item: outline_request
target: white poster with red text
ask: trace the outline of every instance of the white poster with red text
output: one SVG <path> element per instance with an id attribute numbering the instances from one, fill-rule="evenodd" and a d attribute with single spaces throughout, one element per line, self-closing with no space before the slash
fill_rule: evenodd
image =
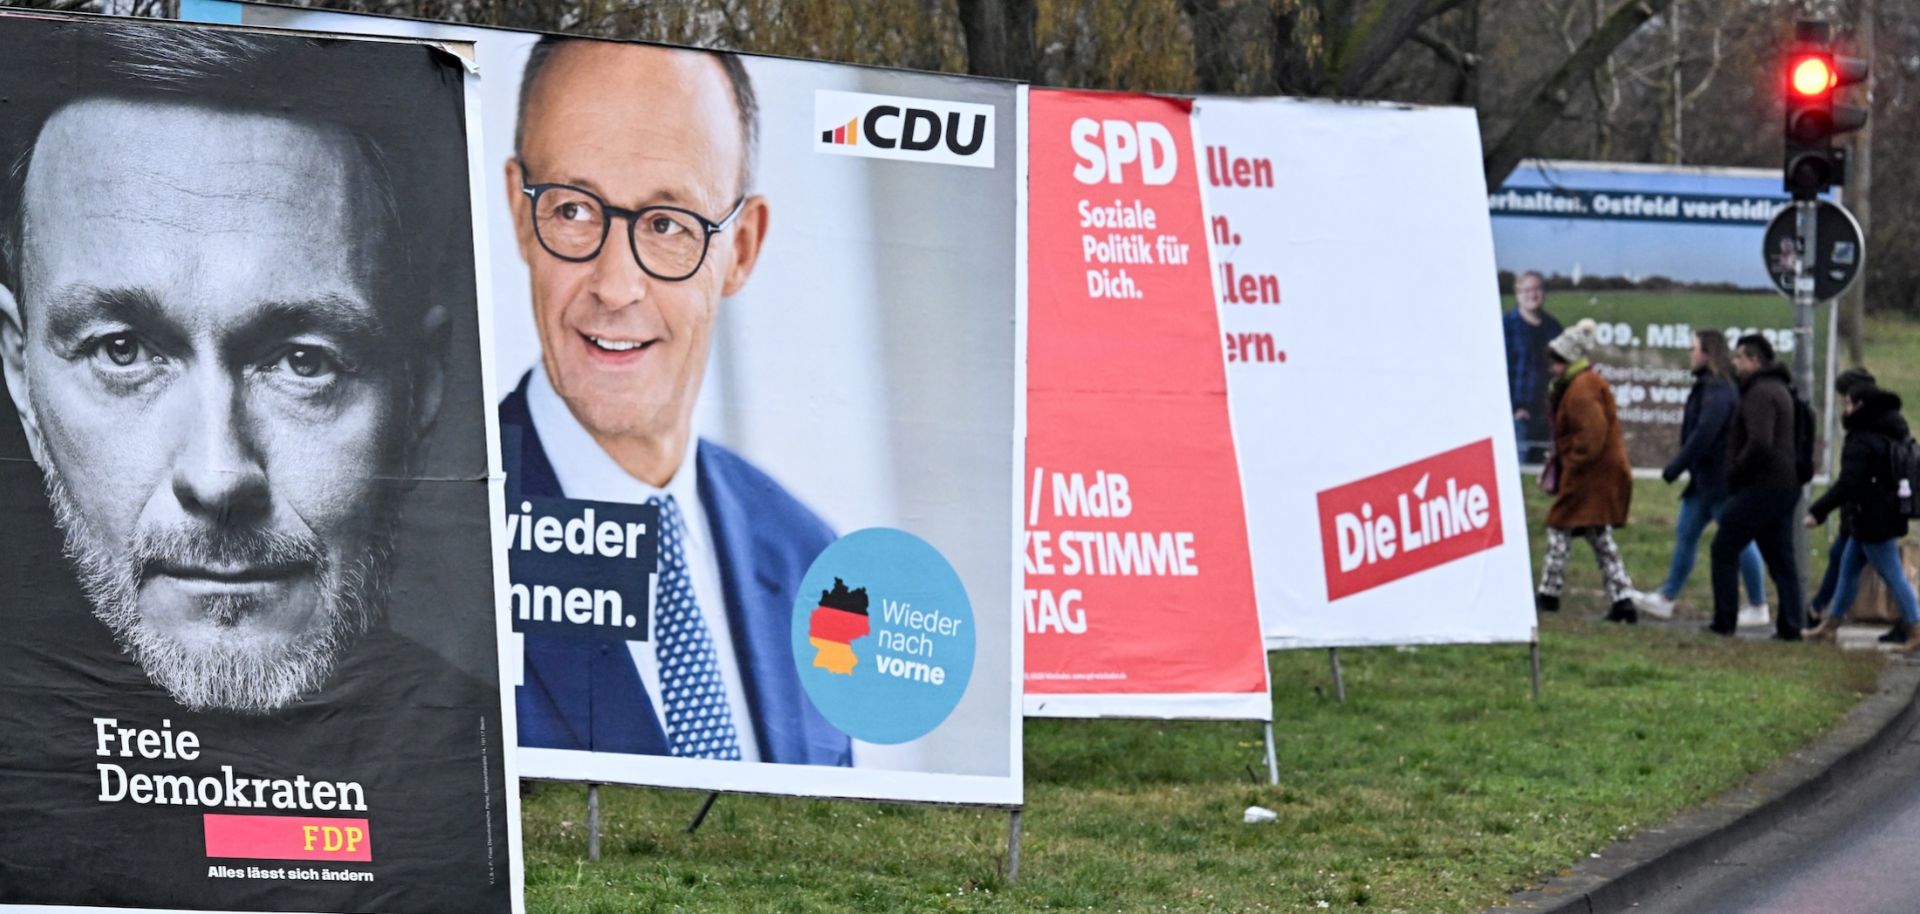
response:
<path id="1" fill-rule="evenodd" d="M 1535 623 L 1522 490 L 1504 376 L 1496 275 L 1476 121 L 1472 110 L 1302 101 L 1202 99 L 1196 106 L 1211 241 L 1224 336 L 1229 394 L 1242 474 L 1254 580 L 1267 648 L 1530 641 Z"/>
<path id="2" fill-rule="evenodd" d="M 1025 598 L 1027 715 L 1067 717 L 1172 717 L 1271 720 L 1271 707 L 1219 341 L 1220 325 L 1209 274 L 1203 203 L 1189 101 L 1146 96 L 1032 91 L 1029 106 L 1029 341 Z"/>

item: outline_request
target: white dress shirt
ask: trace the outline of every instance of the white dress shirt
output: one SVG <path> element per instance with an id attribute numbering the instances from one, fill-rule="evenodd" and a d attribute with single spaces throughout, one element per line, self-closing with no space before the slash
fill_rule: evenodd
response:
<path id="1" fill-rule="evenodd" d="M 690 439 L 679 467 L 663 490 L 632 477 L 604 451 L 554 390 L 543 367 L 535 365 L 528 388 L 528 406 L 532 422 L 563 491 L 570 498 L 638 504 L 644 504 L 650 497 L 672 495 L 687 526 L 684 544 L 694 598 L 711 634 L 739 741 L 742 761 L 760 761 L 760 754 L 728 620 L 710 525 L 698 491 L 697 442 Z M 660 700 L 660 665 L 652 642 L 628 642 L 630 654 L 665 733 L 664 709 Z"/>

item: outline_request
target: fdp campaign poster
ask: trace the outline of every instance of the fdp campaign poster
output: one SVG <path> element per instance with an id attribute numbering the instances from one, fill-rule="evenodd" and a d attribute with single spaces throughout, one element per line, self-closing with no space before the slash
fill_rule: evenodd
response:
<path id="1" fill-rule="evenodd" d="M 1030 95 L 1030 340 L 1026 564 L 1027 708 L 1029 715 L 1271 719 L 1267 667 L 1261 642 L 1216 307 L 1209 269 L 1205 213 L 1188 102 L 1159 97 L 1036 91 Z"/>
<path id="2" fill-rule="evenodd" d="M 1484 208 L 1477 127 L 1472 110 L 1279 99 L 1203 99 L 1197 105 L 1209 210 L 1208 229 L 1221 304 L 1227 383 L 1245 488 L 1254 581 L 1269 648 L 1532 640 L 1534 623 L 1522 485 L 1499 365 L 1492 241 Z"/>
<path id="3" fill-rule="evenodd" d="M 326 40 L 233 29 L 3 13 L 0 21 L 0 381 L 0 574 L 6 635 L 0 647 L 0 909 L 361 912 L 507 912 L 519 910 L 517 782 L 509 758 L 512 714 L 502 700 L 494 557 L 484 310 L 475 271 L 469 96 L 464 64 L 450 51 L 417 43 Z"/>
<path id="4" fill-rule="evenodd" d="M 1768 222 L 1787 202 L 1778 171 L 1690 166 L 1656 166 L 1535 160 L 1523 163 L 1502 187 L 1488 194 L 1500 280 L 1510 406 L 1523 463 L 1538 464 L 1550 443 L 1545 424 L 1545 341 L 1583 318 L 1595 318 L 1603 348 L 1593 362 L 1614 388 L 1630 459 L 1636 468 L 1657 473 L 1677 453 L 1685 400 L 1693 384 L 1690 355 L 1696 330 L 1723 331 L 1730 345 L 1749 332 L 1765 335 L 1785 364 L 1792 365 L 1796 343 L 1791 303 L 1775 289 L 1763 243 Z M 1815 378 L 1795 378 L 1800 391 L 1823 411 L 1831 375 L 1832 309 L 1819 308 L 1814 343 Z"/>
<path id="5" fill-rule="evenodd" d="M 1020 802 L 1019 451 L 1023 426 L 1019 205 L 1023 186 L 1018 88 L 1007 83 L 258 6 L 190 2 L 188 11 L 286 27 L 450 36 L 475 41 L 482 80 L 494 345 L 512 579 L 504 599 L 520 644 L 515 690 L 522 771 L 532 777 L 707 789 L 982 804 Z"/>

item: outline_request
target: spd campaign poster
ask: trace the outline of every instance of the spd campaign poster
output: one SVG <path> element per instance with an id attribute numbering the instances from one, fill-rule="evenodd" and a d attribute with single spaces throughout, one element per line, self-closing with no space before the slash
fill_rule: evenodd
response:
<path id="1" fill-rule="evenodd" d="M 1529 160 L 1489 197 L 1500 282 L 1509 395 L 1523 463 L 1538 465 L 1551 441 L 1543 417 L 1545 340 L 1559 329 L 1593 317 L 1603 349 L 1594 362 L 1613 387 L 1631 465 L 1655 475 L 1678 453 L 1685 402 L 1694 382 L 1690 357 L 1695 331 L 1720 330 L 1731 344 L 1750 332 L 1765 335 L 1784 364 L 1794 364 L 1793 308 L 1771 276 L 1781 252 L 1763 252 L 1767 224 L 1790 199 L 1782 189 L 1778 170 Z M 1823 302 L 1815 324 L 1814 379 L 1795 379 L 1815 407 L 1831 414 L 1825 392 L 1831 390 L 1834 310 Z"/>
<path id="2" fill-rule="evenodd" d="M 501 598 L 518 641 L 514 683 L 521 769 L 527 777 L 746 792 L 999 805 L 1021 802 L 1019 595 L 1022 290 L 1019 285 L 1020 118 L 1017 87 L 1007 83 L 260 6 L 190 3 L 188 9 L 290 28 L 445 36 L 475 42 L 483 92 L 486 219 L 495 314 L 492 330 L 510 578 Z"/>
<path id="3" fill-rule="evenodd" d="M 1271 720 L 1268 672 L 1260 635 L 1220 343 L 1220 326 L 1208 267 L 1205 212 L 1188 102 L 1169 98 L 1034 90 L 1030 96 L 1029 282 L 1030 286 L 1025 594 L 1027 714 L 1038 716 L 1184 717 Z"/>
<path id="4" fill-rule="evenodd" d="M 0 614 L 0 910 L 511 912 L 520 911 L 518 804 L 494 585 L 505 577 L 491 536 L 501 505 L 490 489 L 492 391 L 481 343 L 489 321 L 477 275 L 469 177 L 479 158 L 470 83 L 457 49 L 413 42 L 333 40 L 238 29 L 6 12 L 0 21 L 0 323 Z"/>
<path id="5" fill-rule="evenodd" d="M 1208 229 L 1221 305 L 1227 382 L 1243 474 L 1254 581 L 1269 648 L 1531 640 L 1534 624 L 1521 478 L 1498 364 L 1499 328 L 1488 307 L 1497 297 L 1475 119 L 1472 110 L 1286 100 L 1205 99 L 1198 101 L 1203 179 L 1211 208 Z"/>

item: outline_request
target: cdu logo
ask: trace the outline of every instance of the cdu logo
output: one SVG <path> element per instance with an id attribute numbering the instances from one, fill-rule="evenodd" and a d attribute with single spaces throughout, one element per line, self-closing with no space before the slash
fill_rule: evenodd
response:
<path id="1" fill-rule="evenodd" d="M 817 89 L 815 110 L 816 152 L 834 154 L 988 168 L 994 167 L 994 109 L 993 105 Z"/>

